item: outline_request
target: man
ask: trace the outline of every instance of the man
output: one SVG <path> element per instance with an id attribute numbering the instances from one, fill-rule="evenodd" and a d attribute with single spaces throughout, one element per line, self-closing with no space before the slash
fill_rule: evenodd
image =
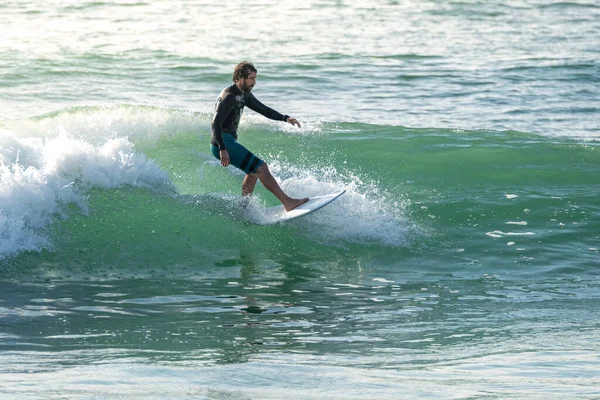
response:
<path id="1" fill-rule="evenodd" d="M 237 130 L 245 106 L 272 120 L 284 121 L 301 128 L 300 123 L 294 118 L 282 114 L 260 103 L 251 92 L 256 83 L 257 69 L 250 62 L 241 62 L 236 66 L 233 76 L 234 84 L 224 89 L 217 100 L 212 125 L 211 152 L 220 161 L 222 166 L 226 167 L 231 164 L 247 174 L 242 184 L 242 196 L 249 196 L 253 193 L 257 179 L 280 200 L 287 212 L 308 201 L 308 198 L 296 199 L 286 195 L 270 172 L 266 163 L 237 142 Z"/>

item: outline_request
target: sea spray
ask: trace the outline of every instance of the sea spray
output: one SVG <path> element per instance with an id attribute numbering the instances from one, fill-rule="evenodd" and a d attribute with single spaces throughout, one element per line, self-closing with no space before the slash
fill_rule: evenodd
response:
<path id="1" fill-rule="evenodd" d="M 20 137 L 15 132 L 5 129 L 0 132 L 0 238 L 0 259 L 25 251 L 38 250 L 52 247 L 47 229 L 56 217 L 64 217 L 67 206 L 72 204 L 78 207 L 82 213 L 87 213 L 87 194 L 91 188 L 111 189 L 126 186 L 163 190 L 173 190 L 169 177 L 156 163 L 135 151 L 134 145 L 125 138 L 106 139 L 99 145 L 94 145 L 82 139 L 75 139 L 64 128 L 57 136 L 45 138 L 35 137 Z"/>

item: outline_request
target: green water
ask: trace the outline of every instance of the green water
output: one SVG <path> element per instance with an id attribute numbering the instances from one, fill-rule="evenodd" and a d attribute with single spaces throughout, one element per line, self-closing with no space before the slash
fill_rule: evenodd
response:
<path id="1" fill-rule="evenodd" d="M 600 9 L 589 1 L 419 2 L 376 0 L 367 5 L 349 1 L 217 3 L 197 0 L 137 2 L 56 0 L 44 3 L 22 0 L 0 4 L 0 77 L 4 87 L 0 92 L 0 398 L 5 399 L 530 399 L 592 399 L 600 397 L 598 366 L 600 227 L 598 124 L 600 70 L 597 45 Z M 294 196 L 314 196 L 346 189 L 346 194 L 322 210 L 284 225 L 257 225 L 264 208 L 278 203 L 260 184 L 247 208 L 238 207 L 243 174 L 220 166 L 208 149 L 215 96 L 230 83 L 234 65 L 243 59 L 254 61 L 259 71 L 255 95 L 267 105 L 301 120 L 302 130 L 244 111 L 239 140 L 265 160 L 285 191 Z"/>

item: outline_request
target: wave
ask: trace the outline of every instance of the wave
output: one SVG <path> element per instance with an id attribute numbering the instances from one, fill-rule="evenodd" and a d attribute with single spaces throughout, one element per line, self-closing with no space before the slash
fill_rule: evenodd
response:
<path id="1" fill-rule="evenodd" d="M 215 265 L 223 256 L 246 251 L 268 260 L 287 259 L 289 253 L 302 254 L 314 263 L 341 259 L 351 263 L 362 263 L 375 257 L 390 265 L 409 258 L 417 266 L 422 254 L 447 254 L 443 257 L 470 264 L 472 258 L 504 255 L 507 245 L 518 252 L 544 253 L 533 244 L 542 240 L 561 244 L 550 249 L 564 258 L 564 245 L 576 240 L 576 235 L 597 229 L 590 217 L 598 207 L 593 192 L 600 163 L 596 142 L 515 132 L 473 131 L 310 121 L 300 130 L 248 114 L 241 127 L 240 139 L 264 159 L 286 192 L 293 196 L 315 196 L 345 189 L 347 193 L 333 204 L 309 216 L 283 225 L 266 227 L 255 224 L 265 207 L 276 205 L 278 200 L 259 185 L 247 209 L 237 207 L 243 174 L 232 168 L 222 168 L 209 152 L 210 115 L 152 107 L 123 105 L 110 107 L 79 107 L 18 121 L 4 121 L 0 133 L 0 261 L 25 265 L 53 265 L 55 269 L 76 265 L 98 266 L 99 270 L 135 265 L 144 270 L 148 265 L 190 268 L 200 260 Z M 588 239 L 578 241 L 579 247 L 596 248 L 586 235 Z M 509 239 L 504 233 L 509 222 L 512 226 Z M 585 253 L 586 264 L 596 253 Z"/>
<path id="2" fill-rule="evenodd" d="M 94 190 L 148 189 L 156 196 L 175 197 L 178 201 L 169 208 L 192 203 L 210 212 L 211 207 L 222 210 L 235 203 L 233 193 L 239 190 L 239 183 L 228 184 L 226 189 L 221 183 L 211 186 L 210 180 L 200 180 L 190 188 L 181 178 L 182 174 L 190 174 L 190 180 L 198 179 L 197 168 L 222 171 L 206 150 L 190 150 L 185 142 L 199 130 L 206 141 L 208 129 L 208 117 L 174 110 L 167 110 L 149 107 L 119 106 L 115 107 L 77 107 L 21 121 L 6 121 L 0 133 L 0 238 L 0 260 L 23 252 L 53 249 L 52 227 L 57 218 L 68 218 L 74 206 L 80 214 L 90 215 L 89 199 Z M 349 192 L 340 203 L 343 210 L 352 210 L 351 214 L 333 210 L 321 214 L 320 218 L 307 218 L 305 222 L 313 225 L 308 236 L 314 235 L 322 240 L 372 241 L 395 245 L 403 241 L 403 232 L 401 218 L 382 209 L 382 197 L 367 196 L 367 190 L 358 176 L 342 177 L 332 165 L 329 169 L 290 167 L 283 161 L 272 160 L 271 168 L 286 191 L 293 195 L 313 196 L 344 188 Z M 186 165 L 190 153 L 196 162 L 179 174 L 166 164 L 171 155 Z M 242 221 L 251 222 L 267 203 L 256 200 L 248 210 L 254 212 L 239 216 Z M 319 123 L 310 124 L 301 135 L 318 135 Z M 231 169 L 225 175 L 232 182 L 240 179 L 241 173 Z M 171 152 L 171 143 L 178 143 L 176 154 Z M 254 126 L 253 117 L 246 126 Z M 173 213 L 163 209 L 165 216 Z M 379 228 L 368 228 L 375 223 Z"/>
<path id="3" fill-rule="evenodd" d="M 24 121 L 9 122 L 0 132 L 0 238 L 0 259 L 26 251 L 52 248 L 47 231 L 56 217 L 66 217 L 66 209 L 73 204 L 84 214 L 88 212 L 87 199 L 89 191 L 94 188 L 113 189 L 128 186 L 164 191 L 175 190 L 168 175 L 154 162 L 135 150 L 135 144 L 126 136 L 122 135 L 123 130 L 133 133 L 114 118 L 108 123 L 98 123 L 104 112 L 93 113 L 69 110 L 65 113 Z"/>

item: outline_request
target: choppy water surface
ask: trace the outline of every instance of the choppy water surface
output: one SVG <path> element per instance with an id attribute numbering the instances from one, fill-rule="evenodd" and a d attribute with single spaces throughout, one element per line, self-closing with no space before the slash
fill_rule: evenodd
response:
<path id="1" fill-rule="evenodd" d="M 600 26 L 600 8 L 590 2 L 506 1 L 487 4 L 478 2 L 332 1 L 226 4 L 197 1 L 129 1 L 81 2 L 58 0 L 44 3 L 17 1 L 0 4 L 0 78 L 0 392 L 2 399 L 160 398 L 195 399 L 373 399 L 421 398 L 552 399 L 600 397 L 598 316 L 600 245 L 598 85 L 600 75 L 596 34 Z M 314 196 L 344 189 L 347 194 L 318 213 L 286 224 L 267 227 L 255 224 L 264 208 L 277 203 L 261 186 L 247 208 L 238 207 L 241 173 L 221 167 L 207 150 L 215 95 L 230 82 L 233 66 L 242 59 L 254 60 L 260 72 L 255 95 L 268 105 L 302 120 L 302 130 L 268 120 L 246 110 L 239 139 L 265 160 L 286 191 L 297 196 Z"/>

